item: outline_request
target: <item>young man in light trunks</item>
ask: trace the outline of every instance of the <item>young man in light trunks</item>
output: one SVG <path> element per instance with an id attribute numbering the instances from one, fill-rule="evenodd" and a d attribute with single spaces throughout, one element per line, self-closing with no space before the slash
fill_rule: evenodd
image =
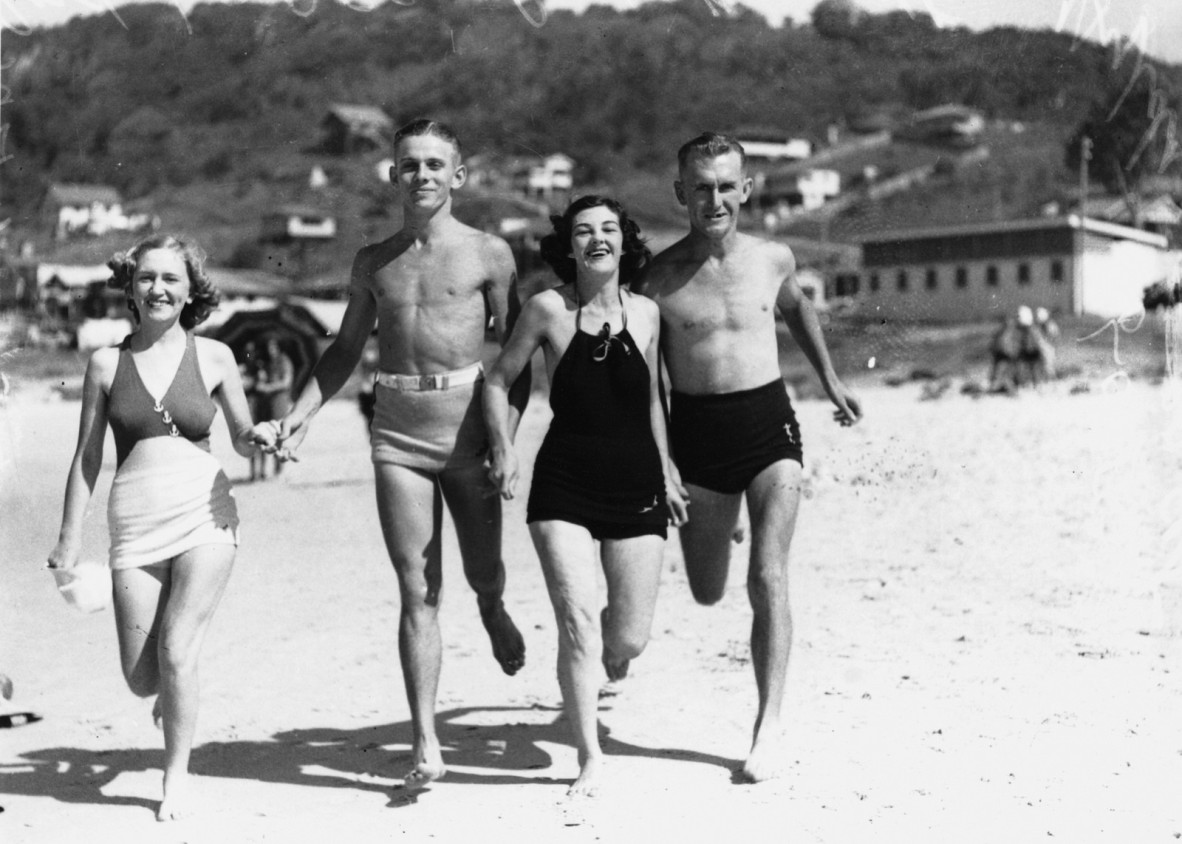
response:
<path id="1" fill-rule="evenodd" d="M 453 516 L 466 578 L 477 594 L 479 609 L 496 659 L 510 676 L 524 666 L 525 644 L 502 603 L 506 572 L 501 558 L 501 505 L 484 469 L 488 443 L 482 410 L 482 350 L 490 314 L 499 340 L 504 343 L 517 309 L 515 260 L 506 242 L 460 223 L 451 215 L 452 192 L 466 181 L 459 142 L 451 128 L 434 120 L 416 120 L 396 132 L 391 180 L 402 203 L 404 228 L 387 240 L 360 249 L 353 263 L 349 301 L 339 333 L 317 364 L 313 377 L 279 427 L 279 457 L 291 459 L 320 406 L 341 388 L 357 364 L 376 321 L 380 369 L 375 378 L 376 409 L 371 431 L 379 520 L 400 587 L 399 651 L 414 729 L 413 767 L 406 777 L 407 786 L 422 786 L 446 773 L 435 725 L 436 696 L 441 664 L 441 640 L 438 617 L 442 579 L 440 530 L 444 502 Z M 514 427 L 528 398 L 529 376 L 527 371 L 513 387 Z"/>
<path id="2" fill-rule="evenodd" d="M 681 147 L 675 193 L 689 215 L 690 233 L 655 258 L 639 290 L 657 302 L 662 318 L 661 344 L 670 382 L 670 449 L 690 501 L 688 522 L 679 529 L 689 584 L 696 601 L 711 605 L 722 598 L 728 574 L 731 538 L 736 528 L 742 497 L 746 495 L 752 535 L 747 587 L 753 614 L 751 652 L 759 698 L 752 750 L 737 776 L 744 781 L 761 781 L 777 775 L 782 764 L 783 725 L 781 715 L 792 635 L 788 595 L 788 557 L 800 497 L 802 448 L 799 429 L 779 369 L 775 314 L 778 307 L 792 335 L 817 372 L 843 426 L 853 424 L 862 416 L 859 401 L 835 375 L 812 305 L 795 280 L 795 259 L 789 247 L 737 232 L 738 214 L 753 188 L 741 144 L 725 136 L 707 132 Z"/>

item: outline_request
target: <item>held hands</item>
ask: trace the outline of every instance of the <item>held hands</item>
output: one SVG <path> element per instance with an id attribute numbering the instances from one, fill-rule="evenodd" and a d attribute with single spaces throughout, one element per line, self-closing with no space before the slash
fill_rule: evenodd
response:
<path id="1" fill-rule="evenodd" d="M 251 441 L 266 453 L 275 455 L 281 462 L 299 462 L 294 452 L 308 431 L 306 421 L 294 426 L 286 416 L 281 420 L 270 420 L 256 424 L 251 431 Z"/>
<path id="2" fill-rule="evenodd" d="M 666 499 L 669 515 L 670 524 L 675 527 L 679 527 L 689 520 L 688 507 L 690 503 L 687 491 L 682 484 L 679 473 L 673 465 L 669 464 L 666 474 Z"/>
<path id="3" fill-rule="evenodd" d="M 492 451 L 488 473 L 489 478 L 493 486 L 501 497 L 508 501 L 514 497 L 519 474 L 518 461 L 514 450 L 510 448 L 503 451 L 497 450 Z"/>

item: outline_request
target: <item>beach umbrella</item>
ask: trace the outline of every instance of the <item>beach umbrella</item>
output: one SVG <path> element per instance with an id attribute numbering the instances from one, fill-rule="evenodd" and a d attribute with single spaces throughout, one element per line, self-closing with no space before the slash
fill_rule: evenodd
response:
<path id="1" fill-rule="evenodd" d="M 253 343 L 260 350 L 270 337 L 275 337 L 284 353 L 292 360 L 295 371 L 294 394 L 298 394 L 306 383 L 323 349 L 331 339 L 323 324 L 301 305 L 282 302 L 274 307 L 255 310 L 242 310 L 233 314 L 211 332 L 211 336 L 230 346 L 237 360 L 244 361 L 247 343 Z"/>

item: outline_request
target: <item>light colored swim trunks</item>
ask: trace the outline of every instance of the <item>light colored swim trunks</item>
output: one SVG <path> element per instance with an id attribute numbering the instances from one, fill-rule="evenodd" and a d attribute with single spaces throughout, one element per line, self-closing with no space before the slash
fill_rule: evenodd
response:
<path id="1" fill-rule="evenodd" d="M 483 367 L 480 363 L 458 370 L 426 376 L 408 375 L 380 372 L 375 377 L 375 412 L 371 430 L 371 451 L 373 463 L 390 463 L 432 472 L 483 465 L 488 451 L 488 438 L 483 416 Z"/>

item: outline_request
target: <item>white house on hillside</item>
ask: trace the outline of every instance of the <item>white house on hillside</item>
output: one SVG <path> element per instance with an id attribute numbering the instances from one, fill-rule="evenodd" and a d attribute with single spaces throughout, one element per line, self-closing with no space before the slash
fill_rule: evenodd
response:
<path id="1" fill-rule="evenodd" d="M 111 231 L 138 231 L 158 225 L 158 220 L 146 213 L 127 215 L 124 210 L 122 198 L 117 190 L 112 186 L 56 183 L 50 186 L 46 198 L 46 203 L 53 218 L 55 238 L 60 240 L 75 234 L 101 235 Z"/>
<path id="2" fill-rule="evenodd" d="M 838 277 L 834 295 L 855 300 L 863 313 L 903 320 L 973 321 L 1015 311 L 1021 305 L 1080 315 L 1117 317 L 1140 312 L 1144 287 L 1167 278 L 1179 256 L 1168 251 L 1165 237 L 1147 231 L 1074 216 L 998 222 L 883 232 L 861 239 L 862 272 Z"/>

